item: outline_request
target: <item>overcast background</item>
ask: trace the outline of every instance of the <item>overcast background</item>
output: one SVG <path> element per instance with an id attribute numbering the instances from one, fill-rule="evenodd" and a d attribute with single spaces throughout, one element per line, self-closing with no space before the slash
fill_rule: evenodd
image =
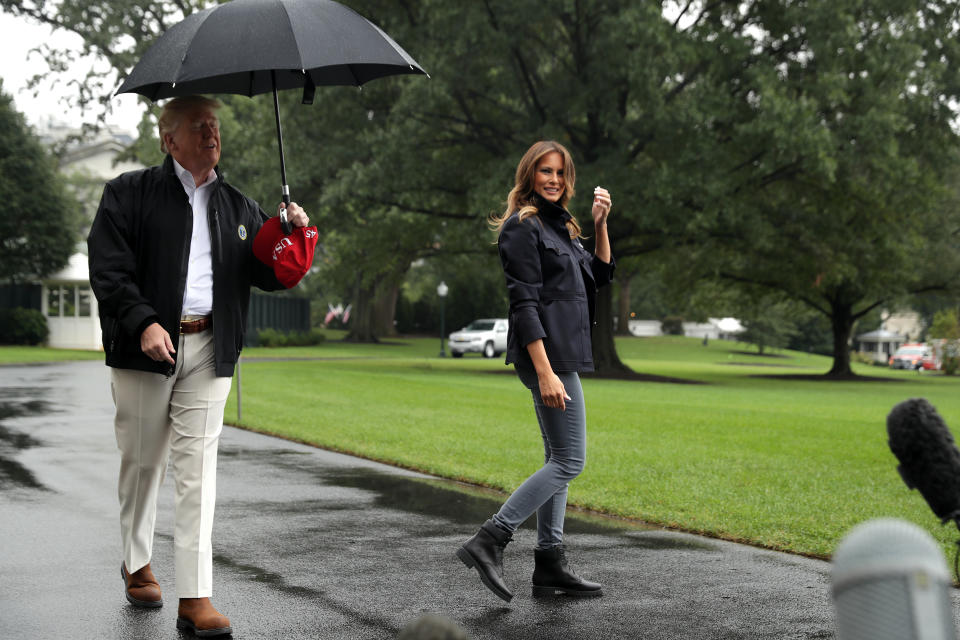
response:
<path id="1" fill-rule="evenodd" d="M 0 52 L 2 63 L 0 75 L 3 79 L 3 91 L 12 96 L 19 111 L 23 113 L 30 124 L 37 128 L 46 118 L 72 125 L 79 126 L 84 120 L 82 114 L 75 110 L 69 112 L 61 99 L 70 91 L 64 79 L 53 85 L 49 79 L 44 81 L 39 98 L 34 96 L 32 90 L 26 89 L 27 82 L 33 75 L 47 71 L 46 63 L 36 53 L 28 57 L 29 51 L 39 43 L 53 39 L 61 46 L 71 46 L 79 50 L 81 46 L 81 37 L 63 31 L 53 32 L 49 27 L 0 12 Z M 113 98 L 114 112 L 108 119 L 108 124 L 116 125 L 131 134 L 135 132 L 142 110 L 135 95 L 127 94 Z M 76 67 L 76 77 L 81 78 L 94 63 L 91 58 L 80 60 Z M 87 114 L 87 120 L 93 120 L 93 114 Z"/>

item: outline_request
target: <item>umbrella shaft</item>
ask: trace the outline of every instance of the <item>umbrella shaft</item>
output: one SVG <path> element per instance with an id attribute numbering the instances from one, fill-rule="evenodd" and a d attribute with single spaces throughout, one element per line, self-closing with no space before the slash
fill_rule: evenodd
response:
<path id="1" fill-rule="evenodd" d="M 273 95 L 279 152 L 282 183 L 282 191 L 283 201 L 286 205 L 290 203 L 290 197 L 285 168 L 285 161 L 283 147 L 282 129 L 281 125 L 278 96 L 276 84 L 275 72 L 271 70 L 271 78 L 273 86 Z"/>

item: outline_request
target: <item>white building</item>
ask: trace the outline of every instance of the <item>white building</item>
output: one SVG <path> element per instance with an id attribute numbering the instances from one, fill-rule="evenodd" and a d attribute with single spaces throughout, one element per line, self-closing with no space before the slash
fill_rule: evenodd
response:
<path id="1" fill-rule="evenodd" d="M 891 355 L 903 344 L 918 341 L 924 327 L 920 314 L 910 311 L 889 312 L 885 310 L 880 314 L 883 320 L 879 329 L 861 334 L 856 336 L 856 343 L 857 351 L 868 355 L 877 362 L 887 363 Z"/>
<path id="2" fill-rule="evenodd" d="M 856 339 L 859 344 L 859 352 L 869 355 L 874 361 L 884 363 L 888 361 L 890 356 L 903 344 L 907 341 L 905 336 L 898 333 L 882 328 L 877 330 L 858 335 Z"/>
<path id="3" fill-rule="evenodd" d="M 639 337 L 651 337 L 663 335 L 662 330 L 661 322 L 657 320 L 629 320 L 628 325 L 629 332 L 633 335 Z"/>
<path id="4" fill-rule="evenodd" d="M 102 343 L 97 302 L 89 285 L 89 270 L 85 244 L 81 243 L 79 251 L 70 257 L 68 265 L 61 271 L 43 280 L 42 285 L 41 310 L 47 320 L 49 331 L 48 345 L 55 348 L 102 349 Z M 106 128 L 90 140 L 68 144 L 61 158 L 60 171 L 68 176 L 90 222 L 97 208 L 104 183 L 123 172 L 144 168 L 141 164 L 125 161 L 116 164 L 116 159 L 133 140 L 130 136 L 112 128 Z M 38 132 L 41 138 L 52 144 L 63 141 L 72 135 L 80 134 L 78 130 L 47 123 Z"/>
<path id="5" fill-rule="evenodd" d="M 42 287 L 41 311 L 46 318 L 49 330 L 48 345 L 55 348 L 90 349 L 101 349 L 102 344 L 97 302 L 89 283 L 88 257 L 80 252 L 70 256 L 68 266 L 44 280 Z"/>
<path id="6" fill-rule="evenodd" d="M 901 311 L 888 314 L 886 311 L 882 315 L 884 318 L 881 328 L 902 335 L 905 342 L 909 342 L 918 341 L 921 334 L 924 328 L 922 319 L 918 313 L 911 311 Z"/>
<path id="7" fill-rule="evenodd" d="M 744 331 L 744 328 L 736 318 L 708 318 L 707 323 L 698 323 L 688 322 L 682 323 L 683 335 L 689 337 L 715 339 L 735 339 L 738 334 Z M 642 337 L 650 337 L 663 335 L 661 322 L 656 320 L 630 320 L 628 326 L 630 333 L 635 336 Z"/>

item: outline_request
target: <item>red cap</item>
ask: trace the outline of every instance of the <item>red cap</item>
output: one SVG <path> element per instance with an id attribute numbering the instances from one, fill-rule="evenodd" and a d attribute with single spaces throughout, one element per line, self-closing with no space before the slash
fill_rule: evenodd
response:
<path id="1" fill-rule="evenodd" d="M 311 266 L 318 237 L 317 227 L 295 227 L 290 235 L 286 235 L 282 232 L 280 217 L 276 216 L 267 220 L 255 237 L 253 243 L 253 252 L 260 261 L 273 267 L 275 276 L 288 289 L 296 286 Z"/>

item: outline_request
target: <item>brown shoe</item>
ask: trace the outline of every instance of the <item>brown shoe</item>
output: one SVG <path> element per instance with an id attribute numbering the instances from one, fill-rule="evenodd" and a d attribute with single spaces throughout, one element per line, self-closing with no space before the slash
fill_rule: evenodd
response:
<path id="1" fill-rule="evenodd" d="M 157 608 L 162 607 L 162 594 L 158 583 L 153 574 L 149 563 L 132 574 L 128 574 L 124 563 L 121 563 L 121 575 L 124 581 L 126 598 L 133 606 L 148 608 Z"/>
<path id="2" fill-rule="evenodd" d="M 232 630 L 229 619 L 218 612 L 212 605 L 209 598 L 180 598 L 178 610 L 177 629 L 188 630 L 198 637 L 208 637 L 232 634 Z"/>

